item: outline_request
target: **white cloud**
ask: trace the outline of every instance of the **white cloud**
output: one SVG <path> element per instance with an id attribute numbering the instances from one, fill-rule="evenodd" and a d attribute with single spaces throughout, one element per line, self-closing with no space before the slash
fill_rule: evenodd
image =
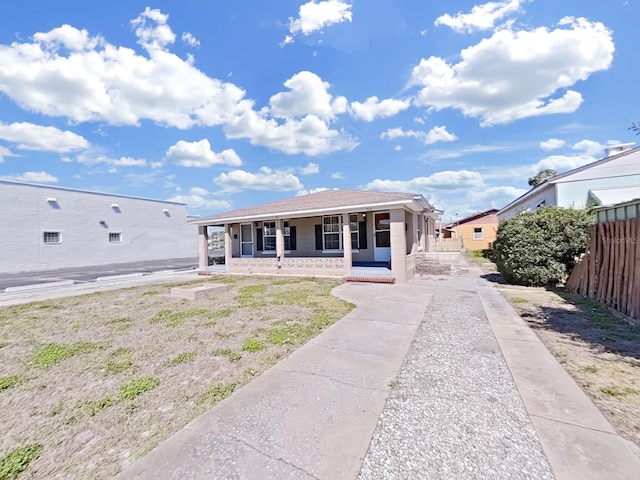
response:
<path id="1" fill-rule="evenodd" d="M 305 167 L 301 167 L 297 170 L 303 175 L 308 175 L 315 174 L 319 173 L 319 165 L 316 163 L 309 162 Z"/>
<path id="2" fill-rule="evenodd" d="M 270 112 L 274 117 L 288 119 L 312 114 L 324 120 L 333 119 L 336 115 L 347 112 L 348 103 L 345 97 L 333 97 L 328 91 L 330 84 L 323 81 L 317 74 L 307 71 L 301 71 L 290 78 L 283 84 L 291 91 L 277 93 L 270 98 Z"/>
<path id="3" fill-rule="evenodd" d="M 471 13 L 458 13 L 454 15 L 445 14 L 437 18 L 434 22 L 436 26 L 441 25 L 448 26 L 458 33 L 471 33 L 476 31 L 492 29 L 496 22 L 509 15 L 520 11 L 523 1 L 519 0 L 507 0 L 500 2 L 491 2 L 481 5 L 477 5 L 472 8 Z"/>
<path id="4" fill-rule="evenodd" d="M 334 172 L 330 174 L 330 178 L 333 179 L 344 179 L 345 177 L 344 173 L 342 172 Z"/>
<path id="5" fill-rule="evenodd" d="M 437 126 L 432 128 L 429 132 L 410 130 L 404 130 L 400 127 L 387 130 L 380 135 L 381 138 L 390 140 L 398 138 L 407 137 L 415 138 L 428 145 L 438 142 L 448 142 L 457 140 L 457 137 L 453 134 L 449 133 L 444 126 Z"/>
<path id="6" fill-rule="evenodd" d="M 611 31 L 601 23 L 567 17 L 561 20 L 553 31 L 543 27 L 532 30 L 513 31 L 507 28 L 500 30 L 477 44 L 461 51 L 459 64 L 451 64 L 439 57 L 424 58 L 413 70 L 411 84 L 422 86 L 415 100 L 416 105 L 435 109 L 454 108 L 471 117 L 480 117 L 482 125 L 503 124 L 527 117 L 558 113 L 569 113 L 577 110 L 582 102 L 581 94 L 568 88 L 589 77 L 592 73 L 608 69 L 611 65 L 614 49 Z"/>
<path id="7" fill-rule="evenodd" d="M 233 166 L 241 166 L 242 160 L 233 149 L 227 149 L 217 154 L 211 150 L 211 145 L 207 139 L 194 142 L 188 142 L 181 140 L 167 150 L 165 157 L 166 161 L 172 164 L 187 167 L 191 167 L 206 168 L 218 164 L 223 164 Z"/>
<path id="8" fill-rule="evenodd" d="M 1 176 L 0 178 L 7 180 L 20 181 L 24 182 L 45 183 L 58 183 L 58 178 L 54 176 L 43 171 L 37 172 L 30 171 L 17 175 L 9 175 Z"/>
<path id="9" fill-rule="evenodd" d="M 320 192 L 330 190 L 329 188 L 325 187 L 324 187 L 313 188 L 315 189 L 301 190 L 297 192 L 296 191 L 296 196 L 302 196 L 306 195 Z"/>
<path id="10" fill-rule="evenodd" d="M 287 120 L 282 124 L 273 119 L 267 118 L 265 114 L 249 110 L 244 113 L 225 126 L 224 130 L 228 138 L 248 138 L 251 144 L 262 146 L 289 154 L 304 154 L 310 156 L 315 156 L 338 151 L 352 151 L 358 144 L 357 140 L 353 139 L 345 132 L 330 129 L 326 122 L 314 115 L 308 115 L 299 120 Z"/>
<path id="11" fill-rule="evenodd" d="M 234 170 L 228 173 L 223 173 L 214 179 L 214 183 L 221 186 L 226 192 L 248 190 L 271 191 L 282 191 L 301 190 L 303 186 L 297 177 L 290 172 L 286 171 L 274 171 L 268 167 L 261 167 L 258 173 L 252 173 L 241 170 Z"/>
<path id="12" fill-rule="evenodd" d="M 167 16 L 158 11 L 147 9 L 132 23 L 140 44 L 145 48 L 147 55 L 139 55 L 132 49 L 111 44 L 100 37 L 92 37 L 85 31 L 66 25 L 47 32 L 33 34 L 33 41 L 0 46 L 0 90 L 24 109 L 51 116 L 63 116 L 75 123 L 99 121 L 114 125 L 137 125 L 141 119 L 148 119 L 162 125 L 185 128 L 195 125 L 218 125 L 247 106 L 242 103 L 245 92 L 232 84 L 208 77 L 187 61 L 166 50 L 175 37 L 166 23 Z"/>
<path id="13" fill-rule="evenodd" d="M 491 208 L 502 208 L 515 199 L 527 192 L 529 190 L 517 188 L 510 186 L 494 186 L 479 190 L 473 190 L 468 193 L 467 197 L 472 205 L 482 205 L 482 211 Z"/>
<path id="14" fill-rule="evenodd" d="M 400 152 L 398 151 L 402 151 L 402 146 L 400 145 L 396 145 L 394 148 L 394 150 Z"/>
<path id="15" fill-rule="evenodd" d="M 411 100 L 403 100 L 387 99 L 380 101 L 377 96 L 372 96 L 363 103 L 359 102 L 352 102 L 351 107 L 352 113 L 355 119 L 371 122 L 377 118 L 386 118 L 391 117 L 402 111 L 407 109 L 411 104 Z"/>
<path id="16" fill-rule="evenodd" d="M 212 198 L 212 193 L 203 188 L 197 187 L 192 187 L 186 195 L 176 195 L 167 199 L 170 201 L 186 203 L 189 209 L 193 210 L 204 209 L 218 211 L 230 210 L 231 204 L 229 201 Z"/>
<path id="17" fill-rule="evenodd" d="M 301 33 L 306 36 L 323 29 L 328 26 L 346 21 L 352 22 L 351 4 L 345 2 L 341 0 L 327 0 L 318 2 L 312 0 L 307 3 L 301 5 L 299 9 L 298 18 L 290 18 L 289 29 L 290 35 L 287 35 L 281 44 L 282 46 L 293 42 L 295 35 Z"/>
<path id="18" fill-rule="evenodd" d="M 196 47 L 200 45 L 200 42 L 195 36 L 188 32 L 183 32 L 182 36 L 181 38 L 183 42 L 191 47 Z"/>
<path id="19" fill-rule="evenodd" d="M 101 164 L 113 167 L 143 167 L 147 166 L 147 161 L 144 159 L 136 159 L 131 157 L 125 156 L 118 158 L 113 158 L 103 154 L 99 154 L 89 151 L 85 151 L 72 158 L 68 157 L 64 157 L 61 159 L 65 162 L 70 162 L 75 161 L 78 163 L 85 165 L 97 165 Z M 115 168 L 110 171 L 113 173 L 117 170 Z"/>
<path id="20" fill-rule="evenodd" d="M 147 165 L 147 161 L 144 159 L 136 159 L 131 157 L 127 157 L 123 156 L 118 159 L 114 159 L 109 161 L 110 164 L 116 166 L 123 166 L 128 167 L 130 166 L 143 167 Z"/>
<path id="21" fill-rule="evenodd" d="M 18 149 L 27 150 L 47 151 L 61 153 L 65 153 L 77 150 L 85 149 L 89 147 L 89 143 L 85 138 L 70 131 L 63 131 L 56 128 L 48 126 L 47 127 L 25 122 L 6 124 L 0 122 L 0 139 L 16 144 Z"/>
<path id="22" fill-rule="evenodd" d="M 449 191 L 460 190 L 466 190 L 470 188 L 479 187 L 483 185 L 482 175 L 478 172 L 463 170 L 459 171 L 444 171 L 438 172 L 426 177 L 419 177 L 409 180 L 383 180 L 377 179 L 367 184 L 365 188 L 369 190 L 413 192 L 419 193 L 430 192 L 444 189 Z"/>
<path id="23" fill-rule="evenodd" d="M 554 138 L 551 138 L 545 141 L 541 141 L 539 147 L 543 150 L 548 151 L 560 149 L 566 145 L 566 141 Z"/>
<path id="24" fill-rule="evenodd" d="M 0 163 L 3 163 L 5 157 L 19 157 L 19 155 L 15 154 L 10 150 L 7 148 L 0 145 Z"/>
<path id="25" fill-rule="evenodd" d="M 544 169 L 552 169 L 559 173 L 562 173 L 596 161 L 596 158 L 590 155 L 582 153 L 584 154 L 570 155 L 552 155 L 544 158 L 531 166 L 528 171 L 532 174 L 535 174 Z"/>
<path id="26" fill-rule="evenodd" d="M 602 157 L 604 154 L 605 146 L 596 141 L 588 140 L 583 140 L 572 145 L 572 149 L 580 151 L 592 156 L 598 156 Z"/>

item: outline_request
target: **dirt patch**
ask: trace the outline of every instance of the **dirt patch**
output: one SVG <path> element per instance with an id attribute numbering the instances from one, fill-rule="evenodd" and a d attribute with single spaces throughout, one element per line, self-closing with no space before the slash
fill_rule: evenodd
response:
<path id="1" fill-rule="evenodd" d="M 228 283 L 228 290 L 212 297 L 193 301 L 171 298 L 169 290 L 179 284 L 152 285 L 0 308 L 0 424 L 2 428 L 0 459 L 20 463 L 26 452 L 33 457 L 24 475 L 40 478 L 110 478 L 203 412 L 264 371 L 351 310 L 354 306 L 331 296 L 330 291 L 338 282 L 312 279 L 280 279 L 249 277 L 217 277 L 211 281 Z"/>
<path id="2" fill-rule="evenodd" d="M 596 302 L 568 293 L 561 288 L 549 289 L 498 284 L 496 286 L 551 352 L 593 401 L 620 435 L 640 446 L 640 326 L 614 314 Z"/>

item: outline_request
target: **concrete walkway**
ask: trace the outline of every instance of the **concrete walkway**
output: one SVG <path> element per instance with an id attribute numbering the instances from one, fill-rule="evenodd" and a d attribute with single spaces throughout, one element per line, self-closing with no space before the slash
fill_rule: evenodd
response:
<path id="1" fill-rule="evenodd" d="M 479 276 L 480 271 L 457 268 L 449 275 L 418 278 L 406 285 L 342 284 L 334 294 L 358 305 L 357 309 L 233 395 L 202 415 L 122 473 L 121 479 L 305 479 L 424 479 L 532 478 L 583 479 L 638 479 L 640 470 L 640 457 L 633 446 L 617 435 L 595 407 L 496 290 Z"/>

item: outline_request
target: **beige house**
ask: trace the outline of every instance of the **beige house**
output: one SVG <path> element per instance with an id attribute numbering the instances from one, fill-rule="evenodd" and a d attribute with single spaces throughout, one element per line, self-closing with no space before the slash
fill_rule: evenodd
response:
<path id="1" fill-rule="evenodd" d="M 199 228 L 199 270 L 206 270 L 208 265 L 208 227 L 224 227 L 225 268 L 228 273 L 244 273 L 349 276 L 353 266 L 390 265 L 394 280 L 402 284 L 413 276 L 415 268 L 414 256 L 417 252 L 434 250 L 435 219 L 442 212 L 435 209 L 420 194 L 395 193 L 349 190 L 329 190 L 192 220 Z"/>
<path id="2" fill-rule="evenodd" d="M 455 232 L 455 237 L 461 238 L 463 247 L 468 250 L 485 250 L 491 248 L 491 244 L 495 241 L 499 222 L 496 214 L 498 210 L 493 209 L 487 211 L 475 214 L 465 218 L 457 222 L 450 228 Z"/>

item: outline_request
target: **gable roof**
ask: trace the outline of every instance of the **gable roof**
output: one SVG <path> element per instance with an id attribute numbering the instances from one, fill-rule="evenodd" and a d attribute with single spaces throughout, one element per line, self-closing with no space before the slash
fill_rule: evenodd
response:
<path id="1" fill-rule="evenodd" d="M 486 211 L 477 213 L 464 218 L 454 223 L 458 225 L 469 223 L 487 223 L 498 222 L 496 214 L 498 211 L 498 209 L 491 209 Z M 491 218 L 484 218 L 489 217 Z"/>
<path id="2" fill-rule="evenodd" d="M 419 194 L 392 192 L 379 192 L 355 190 L 328 190 L 295 197 L 273 202 L 196 219 L 189 222 L 200 225 L 219 225 L 244 221 L 267 220 L 278 218 L 291 218 L 341 213 L 360 212 L 403 206 L 412 211 L 418 211 L 435 212 L 436 210 Z"/>
<path id="3" fill-rule="evenodd" d="M 597 189 L 591 189 L 589 192 L 589 196 L 593 198 L 598 206 L 609 206 L 634 200 L 640 198 L 640 185 L 634 185 L 630 186 L 613 187 Z"/>
<path id="4" fill-rule="evenodd" d="M 520 196 L 498 211 L 497 214 L 501 214 L 513 206 L 528 198 L 532 197 L 545 189 L 553 187 L 555 184 L 579 180 L 583 180 L 587 178 L 601 178 L 607 175 L 601 175 L 607 168 L 607 163 L 624 158 L 627 162 L 626 163 L 638 172 L 638 165 L 640 165 L 640 147 L 629 149 L 614 155 L 610 155 L 589 164 L 585 165 L 555 176 L 548 179 L 541 184 Z M 589 170 L 602 171 L 586 177 L 585 173 Z"/>

